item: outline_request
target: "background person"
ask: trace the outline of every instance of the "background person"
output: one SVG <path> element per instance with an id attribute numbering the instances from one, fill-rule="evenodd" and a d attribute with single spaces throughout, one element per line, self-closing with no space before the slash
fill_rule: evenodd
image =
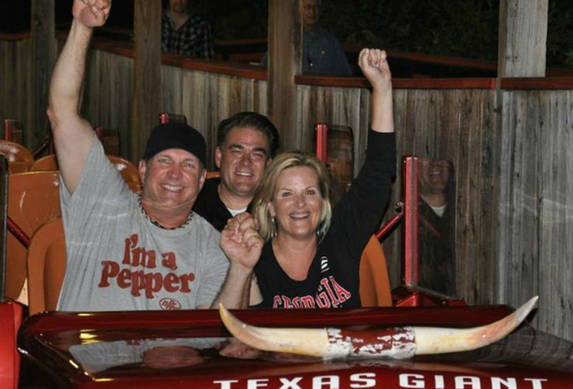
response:
<path id="1" fill-rule="evenodd" d="M 299 0 L 303 27 L 303 73 L 312 73 L 337 76 L 351 76 L 352 72 L 345 53 L 338 39 L 330 32 L 326 29 L 317 25 L 319 18 L 322 4 L 320 0 Z M 268 51 L 261 61 L 261 66 L 267 66 L 268 62 Z"/>
<path id="2" fill-rule="evenodd" d="M 450 162 L 442 159 L 419 158 L 419 174 L 418 181 L 419 199 L 418 237 L 419 275 L 418 284 L 422 287 L 453 297 L 456 295 L 454 241 L 455 234 L 454 215 L 455 209 L 453 192 L 453 167 Z"/>
<path id="3" fill-rule="evenodd" d="M 66 243 L 67 265 L 57 310 L 80 311 L 150 310 L 208 308 L 220 301 L 235 308 L 246 307 L 246 290 L 250 284 L 252 265 L 248 250 L 239 250 L 231 244 L 227 249 L 233 259 L 231 265 L 219 247 L 220 234 L 205 220 L 192 212 L 194 202 L 205 180 L 205 141 L 200 133 L 186 125 L 169 123 L 156 127 L 148 140 L 144 157 L 139 166 L 143 189 L 141 197 L 132 192 L 105 155 L 92 127 L 79 113 L 81 88 L 85 73 L 86 56 L 93 28 L 104 25 L 111 8 L 110 0 L 75 0 L 72 8 L 73 22 L 66 43 L 55 66 L 50 87 L 48 116 L 51 122 L 61 177 L 60 197 Z"/>
<path id="4" fill-rule="evenodd" d="M 255 190 L 261 179 L 265 170 L 276 153 L 279 146 L 279 134 L 276 128 L 266 116 L 251 112 L 240 112 L 225 120 L 219 124 L 217 138 L 217 147 L 215 151 L 215 161 L 220 173 L 220 178 L 214 178 L 207 180 L 194 205 L 194 210 L 212 224 L 217 230 L 222 231 L 229 219 L 242 212 L 250 210 L 249 206 L 254 196 Z"/>
<path id="5" fill-rule="evenodd" d="M 189 0 L 169 0 L 169 7 L 163 11 L 162 18 L 162 51 L 198 58 L 212 59 L 214 55 L 213 39 L 211 25 L 200 17 L 191 13 Z"/>

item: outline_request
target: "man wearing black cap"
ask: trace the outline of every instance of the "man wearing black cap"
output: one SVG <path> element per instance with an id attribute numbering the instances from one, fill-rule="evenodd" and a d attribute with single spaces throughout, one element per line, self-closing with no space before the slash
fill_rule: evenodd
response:
<path id="1" fill-rule="evenodd" d="M 70 311 L 163 310 L 206 308 L 215 306 L 219 300 L 231 308 L 246 307 L 246 296 L 253 266 L 258 257 L 254 248 L 263 244 L 252 225 L 246 225 L 233 236 L 229 235 L 220 241 L 230 258 L 225 257 L 219 246 L 220 234 L 206 221 L 191 210 L 205 180 L 205 140 L 197 130 L 183 124 L 166 124 L 157 126 L 150 136 L 139 168 L 144 192 L 140 197 L 129 189 L 117 171 L 109 162 L 90 124 L 79 115 L 81 85 L 84 77 L 86 55 L 93 28 L 105 24 L 111 5 L 110 0 L 75 0 L 72 13 L 74 17 L 69 35 L 53 73 L 50 89 L 48 114 L 52 127 L 61 176 L 60 198 L 66 241 L 67 267 L 57 309 Z"/>

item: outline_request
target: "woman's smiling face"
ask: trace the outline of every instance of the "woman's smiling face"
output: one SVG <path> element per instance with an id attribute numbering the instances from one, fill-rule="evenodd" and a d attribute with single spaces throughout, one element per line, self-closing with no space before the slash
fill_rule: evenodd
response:
<path id="1" fill-rule="evenodd" d="M 315 236 L 321 217 L 323 205 L 323 199 L 318 179 L 318 175 L 312 168 L 303 166 L 289 168 L 283 171 L 278 177 L 275 191 L 273 198 L 269 204 L 269 210 L 272 216 L 274 216 L 278 225 L 278 236 L 285 234 L 291 238 L 302 240 L 311 238 Z"/>

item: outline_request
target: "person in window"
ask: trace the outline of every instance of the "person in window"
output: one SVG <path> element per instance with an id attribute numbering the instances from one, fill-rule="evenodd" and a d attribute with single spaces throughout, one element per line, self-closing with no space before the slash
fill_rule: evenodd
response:
<path id="1" fill-rule="evenodd" d="M 189 0 L 169 0 L 169 7 L 163 11 L 162 18 L 162 51 L 199 58 L 212 59 L 214 55 L 213 39 L 211 27 L 209 23 L 198 16 L 191 13 L 189 4 Z"/>
<path id="2" fill-rule="evenodd" d="M 338 39 L 330 32 L 326 29 L 317 25 L 320 16 L 321 0 L 301 0 L 300 8 L 302 16 L 303 32 L 303 73 L 311 73 L 336 76 L 351 76 L 352 72 L 345 53 Z M 268 60 L 268 53 L 266 53 L 261 62 L 261 66 L 267 66 Z"/>
<path id="3" fill-rule="evenodd" d="M 418 226 L 419 286 L 453 297 L 456 297 L 455 266 L 455 259 L 453 247 L 454 229 L 454 200 L 452 194 L 453 168 L 450 162 L 440 159 L 419 158 L 419 221 Z"/>

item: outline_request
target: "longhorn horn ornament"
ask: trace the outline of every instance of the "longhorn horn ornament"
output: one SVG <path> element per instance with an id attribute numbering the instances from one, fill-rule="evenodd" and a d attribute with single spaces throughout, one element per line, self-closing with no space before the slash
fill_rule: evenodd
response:
<path id="1" fill-rule="evenodd" d="M 363 357 L 378 358 L 407 359 L 417 355 L 439 354 L 474 350 L 498 341 L 513 331 L 530 313 L 538 299 L 536 296 L 509 315 L 499 321 L 483 326 L 464 329 L 432 327 L 400 327 L 354 331 L 336 328 L 311 329 L 295 328 L 266 328 L 247 325 L 235 317 L 220 303 L 219 310 L 222 321 L 233 336 L 249 346 L 266 351 L 287 353 L 334 359 Z"/>

